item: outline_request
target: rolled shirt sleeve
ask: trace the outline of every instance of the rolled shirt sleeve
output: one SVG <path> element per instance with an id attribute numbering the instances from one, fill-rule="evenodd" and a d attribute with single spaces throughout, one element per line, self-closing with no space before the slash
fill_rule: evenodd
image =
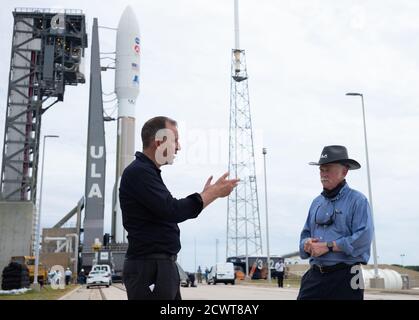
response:
<path id="1" fill-rule="evenodd" d="M 304 250 L 304 246 L 305 242 L 309 239 L 307 238 L 305 238 L 300 241 L 300 255 L 301 259 L 307 259 L 311 256 L 306 252 Z"/>
<path id="2" fill-rule="evenodd" d="M 352 235 L 345 237 L 340 238 L 336 240 L 336 245 L 346 254 L 350 256 L 355 257 L 359 256 L 368 251 L 370 247 L 374 231 L 372 217 L 370 207 L 367 198 L 362 198 L 355 203 L 354 212 L 352 219 Z"/>
<path id="3" fill-rule="evenodd" d="M 299 248 L 300 256 L 302 259 L 306 259 L 310 258 L 310 254 L 304 251 L 304 245 L 306 241 L 310 238 L 311 238 L 310 223 L 310 210 L 305 224 L 301 233 L 300 238 L 300 246 Z"/>

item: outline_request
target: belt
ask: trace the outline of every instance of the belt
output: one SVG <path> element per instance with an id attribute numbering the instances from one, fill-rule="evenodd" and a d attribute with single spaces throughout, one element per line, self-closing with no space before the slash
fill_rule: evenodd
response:
<path id="1" fill-rule="evenodd" d="M 156 254 L 151 254 L 143 255 L 136 257 L 135 260 L 170 260 L 174 262 L 177 260 L 177 255 L 173 255 L 162 253 L 154 253 Z"/>
<path id="2" fill-rule="evenodd" d="M 340 263 L 338 264 L 332 265 L 330 266 L 312 265 L 312 269 L 319 271 L 321 273 L 330 273 L 336 271 L 345 269 L 349 269 L 353 266 L 355 265 L 359 265 L 359 263 L 354 263 L 356 264 L 349 265 L 345 263 Z"/>

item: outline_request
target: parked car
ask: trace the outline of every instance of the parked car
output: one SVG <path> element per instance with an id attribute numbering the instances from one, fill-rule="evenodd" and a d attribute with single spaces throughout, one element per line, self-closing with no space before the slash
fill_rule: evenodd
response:
<path id="1" fill-rule="evenodd" d="M 191 272 L 186 272 L 186 273 L 188 276 L 189 281 L 189 285 L 188 286 L 192 287 L 196 287 L 196 283 L 195 278 L 196 280 L 195 275 L 195 273 Z"/>
<path id="2" fill-rule="evenodd" d="M 101 270 L 105 271 L 111 274 L 111 284 L 115 282 L 123 282 L 121 272 L 116 273 L 114 269 L 108 264 L 97 264 L 92 266 L 92 271 L 96 271 Z"/>
<path id="3" fill-rule="evenodd" d="M 93 265 L 91 271 L 101 271 L 99 270 L 105 271 L 109 273 L 112 273 L 111 268 L 109 265 L 105 264 L 95 264 L 97 265 Z"/>
<path id="4" fill-rule="evenodd" d="M 185 271 L 183 269 L 179 264 L 180 263 L 176 262 L 177 267 L 180 279 L 180 285 L 183 287 L 188 287 L 189 285 L 189 278 Z"/>
<path id="5" fill-rule="evenodd" d="M 106 264 L 95 264 L 97 265 L 93 265 L 91 271 L 104 271 L 108 274 L 109 274 L 111 281 L 110 279 L 110 284 L 112 284 L 113 280 L 113 273 L 114 273 L 110 266 Z"/>
<path id="6" fill-rule="evenodd" d="M 87 289 L 88 289 L 93 286 L 101 286 L 106 285 L 104 286 L 108 287 L 112 284 L 111 279 L 111 274 L 108 272 L 104 270 L 93 270 L 88 274 L 86 285 L 87 283 Z"/>
<path id="7" fill-rule="evenodd" d="M 115 271 L 113 272 L 112 273 L 112 277 L 111 275 L 112 283 L 121 283 L 123 282 L 122 275 L 121 273 L 116 273 Z"/>
<path id="8" fill-rule="evenodd" d="M 222 283 L 226 284 L 231 283 L 233 286 L 235 283 L 235 272 L 233 263 L 229 262 L 225 262 L 227 263 L 218 263 L 215 265 L 210 269 L 210 273 L 208 275 L 208 284 L 212 284 L 216 285 L 218 283 Z"/>
<path id="9" fill-rule="evenodd" d="M 189 272 L 185 272 L 180 265 L 176 262 L 177 267 L 178 269 L 180 280 L 180 284 L 182 287 L 186 287 L 193 286 L 194 281 L 195 280 L 191 281 L 191 275 Z"/>

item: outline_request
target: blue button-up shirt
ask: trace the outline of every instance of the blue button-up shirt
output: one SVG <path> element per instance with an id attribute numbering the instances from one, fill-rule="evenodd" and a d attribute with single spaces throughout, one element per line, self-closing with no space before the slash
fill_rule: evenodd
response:
<path id="1" fill-rule="evenodd" d="M 352 189 L 346 183 L 335 198 L 330 199 L 320 195 L 312 202 L 306 222 L 300 237 L 300 255 L 302 259 L 310 258 L 310 264 L 328 266 L 343 262 L 348 264 L 361 263 L 367 263 L 370 257 L 370 250 L 373 233 L 373 223 L 369 204 L 367 198 L 361 193 Z M 309 238 L 316 238 L 321 242 L 335 241 L 341 252 L 329 252 L 319 257 L 311 257 L 308 253 L 304 251 L 304 243 Z M 328 222 L 333 222 L 329 225 L 320 225 Z"/>

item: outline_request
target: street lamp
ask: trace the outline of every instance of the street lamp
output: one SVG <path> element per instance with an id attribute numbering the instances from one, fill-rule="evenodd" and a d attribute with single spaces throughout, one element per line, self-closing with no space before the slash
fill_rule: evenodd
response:
<path id="1" fill-rule="evenodd" d="M 407 254 L 402 254 L 400 255 L 401 259 L 401 264 L 403 268 L 404 266 L 404 258 L 406 255 Z"/>
<path id="2" fill-rule="evenodd" d="M 375 231 L 375 225 L 373 215 L 373 203 L 371 183 L 370 173 L 369 160 L 367 140 L 367 132 L 366 127 L 365 112 L 363 94 L 359 93 L 346 93 L 347 96 L 357 96 L 361 97 L 362 104 L 363 122 L 364 130 L 365 150 L 366 156 L 367 174 L 368 184 L 369 198 L 371 210 L 371 214 L 373 222 L 374 229 L 373 234 L 373 239 L 372 243 L 373 247 L 373 254 L 374 262 L 375 278 L 377 279 L 379 278 L 378 267 L 376 242 Z"/>
<path id="3" fill-rule="evenodd" d="M 43 180 L 44 169 L 45 151 L 45 144 L 46 138 L 57 138 L 60 136 L 54 135 L 44 135 L 43 142 L 43 148 L 42 163 L 41 172 L 40 189 L 39 206 L 38 211 L 37 232 L 35 238 L 36 239 L 35 246 L 35 261 L 34 276 L 34 280 L 33 284 L 36 285 L 38 284 L 39 259 L 39 257 L 40 237 L 41 215 L 42 196 Z"/>
<path id="4" fill-rule="evenodd" d="M 219 240 L 217 237 L 215 247 L 216 247 L 215 250 L 216 248 L 215 255 L 215 264 L 218 263 L 218 248 Z"/>
<path id="5" fill-rule="evenodd" d="M 194 236 L 194 274 L 197 270 L 197 262 L 196 247 L 196 239 Z"/>
<path id="6" fill-rule="evenodd" d="M 269 232 L 268 213 L 268 207 L 267 188 L 266 168 L 266 159 L 267 149 L 263 147 L 262 151 L 264 158 L 264 167 L 265 197 L 265 201 L 266 221 L 266 231 L 267 251 L 267 257 L 268 277 L 268 281 L 271 282 L 271 276 L 270 259 L 269 240 Z"/>

